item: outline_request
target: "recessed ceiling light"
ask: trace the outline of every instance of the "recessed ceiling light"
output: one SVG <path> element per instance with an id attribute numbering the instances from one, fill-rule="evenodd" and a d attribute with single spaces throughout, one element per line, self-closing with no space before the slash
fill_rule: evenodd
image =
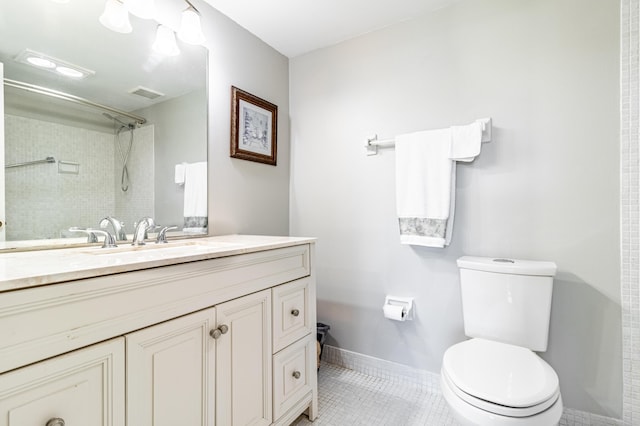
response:
<path id="1" fill-rule="evenodd" d="M 26 49 L 13 59 L 17 62 L 37 67 L 37 68 L 57 73 L 72 78 L 85 78 L 95 74 L 95 72 L 63 60 L 58 59 L 48 55 L 28 49 Z"/>
<path id="2" fill-rule="evenodd" d="M 48 59 L 35 56 L 31 56 L 26 58 L 26 61 L 33 65 L 40 67 L 47 68 L 55 68 L 56 64 Z"/>
<path id="3" fill-rule="evenodd" d="M 81 78 L 85 76 L 82 72 L 76 69 L 71 68 L 64 66 L 57 66 L 56 69 L 57 72 L 68 77 L 77 78 Z"/>

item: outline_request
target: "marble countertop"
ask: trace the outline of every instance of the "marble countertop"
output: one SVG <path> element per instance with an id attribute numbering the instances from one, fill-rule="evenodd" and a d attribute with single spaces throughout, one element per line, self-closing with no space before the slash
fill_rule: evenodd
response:
<path id="1" fill-rule="evenodd" d="M 0 292 L 51 284 L 67 281 L 133 271 L 156 267 L 209 259 L 304 244 L 315 241 L 313 238 L 241 235 L 221 236 L 171 240 L 166 244 L 149 243 L 145 246 L 133 247 L 126 242 L 115 248 L 104 248 L 92 246 L 31 251 L 0 253 Z"/>

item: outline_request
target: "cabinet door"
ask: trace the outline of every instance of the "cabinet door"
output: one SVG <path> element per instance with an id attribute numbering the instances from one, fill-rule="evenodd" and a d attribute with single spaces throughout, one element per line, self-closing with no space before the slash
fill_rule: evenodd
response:
<path id="1" fill-rule="evenodd" d="M 215 328 L 215 309 L 211 308 L 163 323 L 126 335 L 127 385 L 127 424 L 134 426 L 214 426 L 214 388 L 215 340 L 210 337 L 209 332 Z"/>
<path id="2" fill-rule="evenodd" d="M 216 393 L 216 424 L 222 426 L 269 425 L 272 419 L 272 381 L 271 356 L 272 352 L 271 327 L 271 290 L 266 290 L 227 302 L 217 306 L 217 327 L 228 326 L 228 331 L 217 338 Z"/>
<path id="3" fill-rule="evenodd" d="M 0 426 L 56 426 L 60 425 L 75 426 L 125 426 L 125 387 L 124 383 L 125 371 L 124 342 L 121 337 L 106 342 L 82 349 L 0 375 Z"/>

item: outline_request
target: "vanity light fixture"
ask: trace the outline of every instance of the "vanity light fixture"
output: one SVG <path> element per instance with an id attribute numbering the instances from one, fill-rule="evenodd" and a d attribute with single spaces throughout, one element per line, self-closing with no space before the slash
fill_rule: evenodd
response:
<path id="1" fill-rule="evenodd" d="M 25 49 L 13 59 L 17 62 L 38 68 L 76 79 L 82 79 L 95 74 L 95 71 L 90 70 L 60 59 L 29 49 Z"/>
<path id="2" fill-rule="evenodd" d="M 160 23 L 157 28 L 156 37 L 155 41 L 152 46 L 152 49 L 158 53 L 168 56 L 177 56 L 180 52 L 176 42 L 175 34 L 173 30 L 167 26 Z"/>
<path id="3" fill-rule="evenodd" d="M 128 12 L 124 4 L 119 0 L 107 0 L 103 14 L 99 18 L 99 22 L 110 30 L 121 33 L 129 33 L 133 30 L 129 20 Z"/>
<path id="4" fill-rule="evenodd" d="M 154 51 L 163 55 L 172 56 L 178 55 L 180 51 L 176 43 L 176 34 L 173 28 L 163 24 L 164 20 L 158 17 L 155 0 L 107 0 L 104 11 L 99 20 L 104 26 L 114 31 L 122 33 L 130 33 L 132 29 L 129 19 L 129 13 L 144 19 L 154 19 L 159 22 L 156 32 L 156 37 L 152 47 Z M 182 11 L 180 26 L 177 35 L 180 40 L 186 43 L 196 45 L 201 45 L 206 41 L 201 26 L 200 13 L 189 0 L 184 0 L 188 7 Z"/>
<path id="5" fill-rule="evenodd" d="M 206 41 L 202 31 L 199 11 L 187 0 L 184 1 L 190 6 L 181 13 L 181 23 L 180 28 L 177 34 L 180 40 L 186 43 L 194 45 L 201 45 Z"/>
<path id="6" fill-rule="evenodd" d="M 128 11 L 132 14 L 142 19 L 153 19 L 156 17 L 157 13 L 155 2 L 155 0 L 123 0 L 125 6 Z"/>

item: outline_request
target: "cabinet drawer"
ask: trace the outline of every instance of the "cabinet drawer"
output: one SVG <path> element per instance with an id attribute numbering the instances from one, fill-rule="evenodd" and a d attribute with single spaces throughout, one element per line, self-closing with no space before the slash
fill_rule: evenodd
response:
<path id="1" fill-rule="evenodd" d="M 114 337 L 252 293 L 310 275 L 310 245 L 295 246 L 123 273 L 3 293 L 0 308 L 0 330 L 6 331 L 0 340 L 0 373 Z"/>
<path id="2" fill-rule="evenodd" d="M 313 325 L 311 315 L 312 311 L 310 307 L 311 300 L 310 295 L 310 279 L 306 278 L 286 284 L 278 286 L 273 288 L 273 349 L 275 353 L 304 336 L 310 333 Z"/>
<path id="3" fill-rule="evenodd" d="M 284 349 L 275 355 L 273 359 L 273 386 L 274 418 L 278 418 L 285 413 L 302 398 L 313 390 L 311 374 L 316 374 L 315 365 L 315 340 L 312 335 L 307 337 Z"/>
<path id="4" fill-rule="evenodd" d="M 60 418 L 68 425 L 125 426 L 124 383 L 125 368 L 124 355 L 124 342 L 121 337 L 110 341 L 63 355 L 4 374 L 0 381 L 0 426 L 46 425 L 50 420 L 52 424 L 63 424 L 53 419 Z"/>

